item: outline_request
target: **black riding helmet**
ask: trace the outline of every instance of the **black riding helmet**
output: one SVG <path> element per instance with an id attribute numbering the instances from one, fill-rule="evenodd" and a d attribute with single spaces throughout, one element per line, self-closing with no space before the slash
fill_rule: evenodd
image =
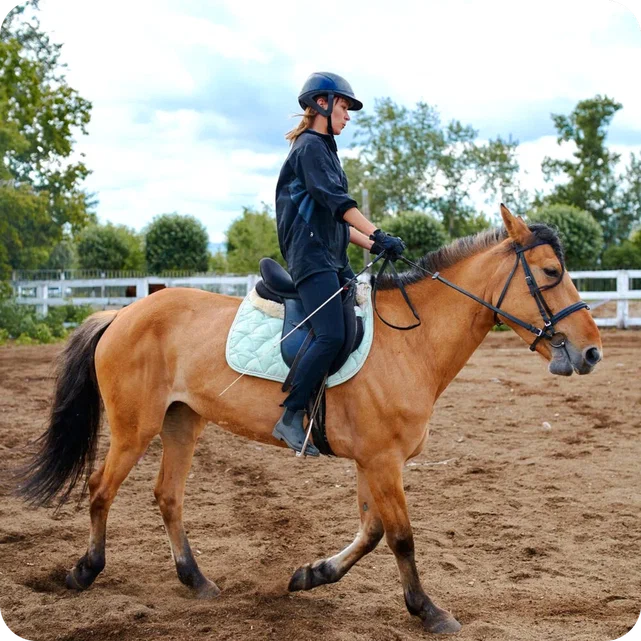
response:
<path id="1" fill-rule="evenodd" d="M 333 107 L 335 97 L 341 97 L 347 100 L 350 104 L 349 110 L 357 111 L 363 109 L 363 104 L 355 96 L 351 86 L 345 79 L 336 74 L 328 72 L 315 72 L 308 77 L 299 95 L 298 100 L 301 108 L 310 107 L 328 119 L 328 131 L 330 135 L 334 135 L 333 129 L 331 125 L 331 118 Z M 328 108 L 324 109 L 314 99 L 320 96 L 327 96 Z"/>

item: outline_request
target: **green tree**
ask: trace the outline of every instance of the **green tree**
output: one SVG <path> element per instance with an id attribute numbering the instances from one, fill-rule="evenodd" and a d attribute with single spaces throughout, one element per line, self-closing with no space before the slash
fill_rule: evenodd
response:
<path id="1" fill-rule="evenodd" d="M 544 201 L 551 204 L 571 204 L 592 214 L 602 228 L 606 245 L 626 238 L 636 217 L 638 221 L 639 211 L 630 210 L 634 193 L 626 195 L 627 189 L 622 189 L 617 183 L 616 167 L 621 155 L 609 151 L 606 145 L 607 129 L 616 112 L 622 108 L 621 104 L 606 96 L 597 95 L 593 98 L 580 101 L 570 115 L 551 114 L 558 133 L 557 144 L 573 143 L 575 147 L 572 160 L 560 160 L 546 157 L 541 166 L 547 181 L 565 177 L 565 182 L 558 183 Z M 632 164 L 626 173 L 628 179 L 637 186 L 636 203 L 641 208 L 639 181 L 640 169 L 633 156 Z"/>
<path id="2" fill-rule="evenodd" d="M 230 273 L 242 274 L 257 273 L 259 260 L 264 257 L 269 257 L 284 265 L 284 261 L 279 248 L 275 218 L 267 205 L 263 204 L 263 211 L 258 211 L 248 208 L 244 208 L 241 217 L 232 222 L 226 233 L 227 239 L 227 266 Z"/>
<path id="3" fill-rule="evenodd" d="M 418 211 L 400 212 L 398 216 L 385 218 L 381 222 L 381 226 L 384 230 L 392 235 L 401 237 L 407 246 L 404 256 L 413 261 L 417 260 L 422 256 L 443 246 L 449 240 L 442 223 L 432 216 Z"/>
<path id="4" fill-rule="evenodd" d="M 109 224 L 103 225 L 95 225 L 85 228 L 77 237 L 77 249 L 79 266 L 83 269 L 118 270 L 132 270 L 136 271 L 144 269 L 144 257 L 141 237 L 133 230 L 125 226 Z"/>
<path id="5" fill-rule="evenodd" d="M 599 257 L 603 250 L 603 234 L 600 226 L 591 214 L 571 205 L 552 205 L 535 210 L 529 216 L 530 222 L 541 222 L 557 229 L 564 248 L 567 267 L 571 269 L 595 268 Z"/>
<path id="6" fill-rule="evenodd" d="M 66 270 L 71 269 L 77 260 L 76 245 L 70 240 L 63 240 L 56 245 L 52 250 L 45 266 L 47 269 L 58 270 Z"/>
<path id="7" fill-rule="evenodd" d="M 180 215 L 175 212 L 171 214 L 165 214 L 155 217 L 145 230 L 145 254 L 148 269 L 154 273 L 173 270 L 202 272 L 207 271 L 209 263 L 208 236 L 206 229 L 202 223 L 192 216 L 186 215 Z"/>
<path id="8" fill-rule="evenodd" d="M 613 245 L 606 249 L 603 255 L 602 266 L 605 269 L 641 269 L 641 246 L 628 240 L 624 240 L 620 245 Z"/>
<path id="9" fill-rule="evenodd" d="M 216 253 L 210 255 L 209 264 L 209 271 L 210 271 L 216 274 L 225 274 L 230 273 L 227 264 L 227 258 L 225 253 L 221 251 L 217 251 Z"/>
<path id="10" fill-rule="evenodd" d="M 629 234 L 631 230 L 641 222 L 641 157 L 631 153 L 630 162 L 621 175 L 617 177 L 618 196 L 615 208 L 615 214 L 611 223 L 614 237 L 624 240 Z"/>
<path id="11" fill-rule="evenodd" d="M 8 279 L 13 269 L 35 269 L 47 260 L 53 241 L 57 234 L 48 213 L 48 204 L 46 195 L 34 193 L 27 185 L 16 187 L 0 184 L 0 279 Z"/>
<path id="12" fill-rule="evenodd" d="M 82 228 L 91 218 L 91 198 L 81 187 L 89 171 L 83 161 L 71 161 L 76 131 L 86 134 L 92 105 L 67 84 L 60 58 L 61 45 L 52 43 L 47 35 L 41 31 L 35 12 L 38 7 L 37 0 L 29 0 L 11 10 L 0 28 L 0 151 L 2 158 L 0 165 L 0 219 L 3 229 L 0 239 L 0 268 L 34 268 L 46 262 L 49 251 L 62 239 L 64 226 L 69 225 L 75 230 Z M 18 204 L 19 216 L 14 215 L 15 210 L 8 206 Z"/>
<path id="13" fill-rule="evenodd" d="M 352 194 L 358 195 L 363 188 L 368 188 L 373 219 L 380 219 L 384 216 L 402 211 L 421 210 L 428 211 L 441 218 L 452 236 L 467 233 L 466 220 L 477 216 L 471 202 L 471 187 L 476 184 L 485 192 L 501 191 L 508 197 L 517 191 L 515 176 L 518 169 L 515 153 L 518 142 L 498 138 L 482 144 L 477 140 L 478 131 L 455 120 L 443 127 L 436 109 L 420 101 L 414 110 L 399 106 L 388 98 L 376 102 L 373 114 L 362 113 L 357 116 L 354 146 L 359 149 L 359 157 L 345 159 L 344 165 Z"/>

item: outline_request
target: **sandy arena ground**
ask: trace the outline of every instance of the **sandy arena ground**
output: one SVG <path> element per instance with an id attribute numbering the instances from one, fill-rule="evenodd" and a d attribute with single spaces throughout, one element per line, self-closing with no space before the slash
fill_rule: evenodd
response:
<path id="1" fill-rule="evenodd" d="M 464 624 L 458 640 L 517 641 L 608 641 L 619 638 L 637 622 L 641 604 L 641 494 L 639 490 L 641 449 L 641 332 L 605 331 L 605 360 L 590 377 L 550 377 L 545 364 L 511 333 L 492 333 L 437 404 L 424 454 L 406 466 L 405 485 L 413 523 L 418 564 L 426 590 Z M 344 460 L 299 461 L 287 451 L 257 445 L 209 426 L 199 444 L 187 489 L 185 521 L 200 566 L 224 591 L 219 599 L 207 602 L 193 600 L 177 579 L 153 493 L 161 446 L 156 440 L 124 484 L 111 511 L 107 538 L 107 567 L 90 590 L 79 594 L 64 589 L 64 574 L 87 548 L 88 506 L 69 504 L 56 516 L 52 509 L 29 510 L 3 490 L 0 505 L 0 611 L 12 631 L 32 641 L 255 639 L 352 641 L 432 639 L 405 609 L 395 561 L 384 541 L 339 583 L 290 596 L 280 591 L 297 565 L 334 553 L 351 541 L 358 525 L 353 464 Z M 24 445 L 43 431 L 49 403 L 52 361 L 60 347 L 10 347 L 0 348 L 0 452 L 3 472 L 25 460 Z M 100 440 L 103 452 L 109 438 L 106 428 Z"/>

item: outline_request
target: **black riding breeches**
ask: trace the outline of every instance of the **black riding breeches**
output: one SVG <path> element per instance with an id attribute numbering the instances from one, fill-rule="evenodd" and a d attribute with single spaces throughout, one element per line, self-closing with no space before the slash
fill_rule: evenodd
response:
<path id="1" fill-rule="evenodd" d="M 345 332 L 341 297 L 339 294 L 309 319 L 314 331 L 314 338 L 300 362 L 294 375 L 291 392 L 283 403 L 290 410 L 304 410 L 315 387 L 322 381 L 342 347 L 345 336 Z M 334 272 L 321 272 L 309 276 L 298 285 L 297 289 L 307 316 L 319 307 L 337 291 L 340 286 L 338 274 Z"/>

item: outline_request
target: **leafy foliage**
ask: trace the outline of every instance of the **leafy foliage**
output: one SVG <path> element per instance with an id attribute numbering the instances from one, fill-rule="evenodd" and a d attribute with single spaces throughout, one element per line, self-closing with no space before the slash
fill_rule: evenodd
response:
<path id="1" fill-rule="evenodd" d="M 117 226 L 110 223 L 106 225 L 94 225 L 86 228 L 77 237 L 78 262 L 80 267 L 84 269 L 123 270 L 143 270 L 145 261 L 142 246 L 142 239 L 134 230 L 122 225 Z"/>
<path id="2" fill-rule="evenodd" d="M 450 236 L 464 235 L 469 232 L 464 222 L 477 216 L 471 204 L 471 188 L 476 184 L 485 192 L 501 191 L 508 196 L 518 194 L 514 176 L 518 170 L 515 153 L 518 142 L 498 138 L 482 144 L 477 141 L 478 131 L 455 120 L 443 127 L 436 109 L 420 101 L 413 110 L 397 105 L 388 98 L 375 102 L 374 114 L 360 113 L 356 120 L 355 146 L 361 149 L 358 158 L 345 158 L 344 165 L 352 193 L 359 193 L 364 188 L 368 189 L 373 219 L 378 219 L 402 211 L 425 210 L 441 218 Z"/>
<path id="3" fill-rule="evenodd" d="M 567 267 L 571 269 L 577 269 L 594 267 L 603 249 L 603 234 L 599 225 L 590 213 L 570 205 L 552 205 L 547 207 L 543 207 L 531 213 L 529 217 L 530 221 L 544 223 L 558 230 L 564 249 Z"/>
<path id="4" fill-rule="evenodd" d="M 11 268 L 34 268 L 44 265 L 52 248 L 62 239 L 65 225 L 77 231 L 91 220 L 92 198 L 82 190 L 82 184 L 89 171 L 82 160 L 72 162 L 74 136 L 77 131 L 86 134 L 92 105 L 67 84 L 60 58 L 61 45 L 52 43 L 41 30 L 35 14 L 27 18 L 38 7 L 37 0 L 29 0 L 11 10 L 0 29 L 0 161 L 0 272 L 6 275 Z"/>
<path id="5" fill-rule="evenodd" d="M 58 237 L 58 233 L 49 216 L 47 195 L 40 193 L 36 193 L 27 185 L 16 187 L 0 184 L 0 278 L 9 278 L 12 269 L 35 269 L 47 260 L 53 240 Z"/>
<path id="6" fill-rule="evenodd" d="M 219 251 L 214 254 L 210 256 L 209 263 L 209 271 L 210 271 L 216 274 L 224 274 L 228 273 L 227 259 L 225 253 Z"/>
<path id="7" fill-rule="evenodd" d="M 422 256 L 443 246 L 449 240 L 442 224 L 432 216 L 418 211 L 401 212 L 398 216 L 385 218 L 381 222 L 381 228 L 392 235 L 401 237 L 407 246 L 404 256 L 411 260 L 416 261 Z"/>
<path id="8" fill-rule="evenodd" d="M 72 268 L 77 261 L 77 256 L 76 247 L 71 240 L 63 240 L 56 245 L 52 250 L 45 266 L 47 269 L 56 270 L 67 270 Z"/>
<path id="9" fill-rule="evenodd" d="M 242 216 L 234 221 L 227 231 L 227 267 L 230 273 L 242 274 L 257 273 L 259 260 L 264 257 L 269 257 L 284 265 L 284 261 L 279 248 L 275 218 L 266 205 L 263 211 L 256 211 L 244 207 Z"/>
<path id="10" fill-rule="evenodd" d="M 606 146 L 607 128 L 615 114 L 622 108 L 621 104 L 606 96 L 599 96 L 580 101 L 569 116 L 553 114 L 552 118 L 558 133 L 557 144 L 571 143 L 575 144 L 574 160 L 559 160 L 545 157 L 542 167 L 546 181 L 565 176 L 566 181 L 556 185 L 552 193 L 543 200 L 552 204 L 562 203 L 570 204 L 590 212 L 601 226 L 606 246 L 627 238 L 635 221 L 639 221 L 641 216 L 641 161 L 632 156 L 631 163 L 625 170 L 622 178 L 617 176 L 616 167 L 621 155 L 609 151 Z"/>
<path id="11" fill-rule="evenodd" d="M 602 265 L 604 269 L 641 269 L 641 245 L 625 239 L 620 245 L 612 245 L 603 253 Z"/>
<path id="12" fill-rule="evenodd" d="M 2 300 L 0 304 L 0 340 L 3 335 L 5 340 L 10 338 L 15 340 L 20 344 L 47 343 L 67 337 L 68 331 L 64 323 L 75 325 L 79 324 L 94 311 L 90 305 L 75 306 L 70 304 L 50 307 L 48 315 L 43 317 L 37 315 L 34 308 L 30 306 L 19 304 L 12 300 Z"/>
<path id="13" fill-rule="evenodd" d="M 148 269 L 153 273 L 172 270 L 181 271 L 203 272 L 207 271 L 209 263 L 208 234 L 203 224 L 194 217 L 188 215 L 182 216 L 176 213 L 156 216 L 145 231 L 145 254 Z"/>

